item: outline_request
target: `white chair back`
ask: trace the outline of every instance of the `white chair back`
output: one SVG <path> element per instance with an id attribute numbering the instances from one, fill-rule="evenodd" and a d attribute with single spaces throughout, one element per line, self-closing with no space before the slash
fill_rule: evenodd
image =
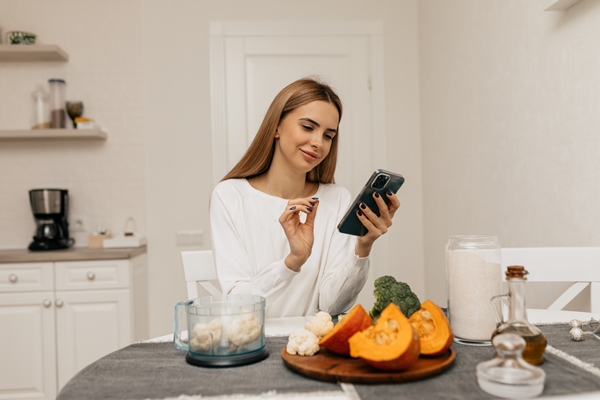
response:
<path id="1" fill-rule="evenodd" d="M 581 247 L 545 248 L 540 247 L 536 248 L 502 248 L 502 270 L 506 272 L 506 267 L 512 265 L 522 265 L 530 273 L 526 276 L 528 282 L 572 282 L 574 283 L 547 308 L 551 310 L 562 310 L 586 288 L 590 286 L 590 312 L 595 313 L 600 312 L 600 247 Z"/>
<path id="2" fill-rule="evenodd" d="M 222 295 L 221 290 L 214 285 L 211 281 L 217 281 L 217 277 L 212 250 L 200 250 L 198 251 L 182 251 L 181 254 L 183 264 L 184 274 L 187 286 L 188 299 L 193 299 L 198 297 L 198 284 L 203 288 L 211 295 Z"/>

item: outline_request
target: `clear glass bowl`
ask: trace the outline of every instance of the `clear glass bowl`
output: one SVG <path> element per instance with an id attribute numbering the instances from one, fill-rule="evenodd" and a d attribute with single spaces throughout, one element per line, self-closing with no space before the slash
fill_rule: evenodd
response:
<path id="1" fill-rule="evenodd" d="M 174 344 L 177 349 L 187 351 L 186 360 L 192 364 L 204 366 L 229 366 L 246 364 L 264 359 L 267 355 L 264 328 L 266 299 L 260 296 L 248 295 L 223 295 L 196 298 L 185 302 L 176 303 L 175 312 Z M 187 342 L 183 336 L 183 327 L 187 327 Z"/>

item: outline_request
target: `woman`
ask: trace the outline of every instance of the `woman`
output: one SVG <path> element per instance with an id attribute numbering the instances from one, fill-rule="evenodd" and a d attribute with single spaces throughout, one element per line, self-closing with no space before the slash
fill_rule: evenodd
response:
<path id="1" fill-rule="evenodd" d="M 336 228 L 352 199 L 348 190 L 334 184 L 340 119 L 342 115 L 342 103 L 330 86 L 311 79 L 301 79 L 285 87 L 275 98 L 269 108 L 255 138 L 243 157 L 215 188 L 211 197 L 210 210 L 213 247 L 219 280 L 224 293 L 252 293 L 267 298 L 266 318 L 311 315 L 320 309 L 334 315 L 347 311 L 355 302 L 368 277 L 369 255 L 375 240 L 385 233 L 392 223 L 392 217 L 401 204 L 395 194 L 389 193 L 389 207 L 380 196 L 375 199 L 381 212 L 379 217 L 367 207 L 356 212 L 368 231 L 365 236 L 357 237 L 339 233 Z"/>

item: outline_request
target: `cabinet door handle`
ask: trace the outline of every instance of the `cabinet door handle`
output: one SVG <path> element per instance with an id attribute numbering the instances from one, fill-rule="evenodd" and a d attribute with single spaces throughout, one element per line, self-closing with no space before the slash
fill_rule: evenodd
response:
<path id="1" fill-rule="evenodd" d="M 10 274 L 9 277 L 9 281 L 12 283 L 16 283 L 18 280 L 18 276 L 14 274 Z"/>
<path id="2" fill-rule="evenodd" d="M 90 271 L 90 272 L 87 273 L 87 279 L 91 281 L 93 281 L 95 278 L 95 273 Z"/>
<path id="3" fill-rule="evenodd" d="M 55 302 L 56 307 L 60 308 L 61 307 L 62 307 L 64 303 L 63 302 L 62 300 L 58 299 Z"/>
<path id="4" fill-rule="evenodd" d="M 43 306 L 46 308 L 49 308 L 52 304 L 52 303 L 49 299 L 45 299 L 43 302 Z"/>

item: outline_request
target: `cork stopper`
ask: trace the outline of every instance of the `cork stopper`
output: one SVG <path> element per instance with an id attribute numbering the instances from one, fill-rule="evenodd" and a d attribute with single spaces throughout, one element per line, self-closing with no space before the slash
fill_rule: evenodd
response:
<path id="1" fill-rule="evenodd" d="M 507 269 L 506 273 L 505 273 L 507 278 L 525 278 L 525 275 L 529 274 L 528 273 L 528 272 L 529 271 L 525 270 L 524 266 L 518 266 L 514 265 L 516 266 L 508 266 Z"/>

